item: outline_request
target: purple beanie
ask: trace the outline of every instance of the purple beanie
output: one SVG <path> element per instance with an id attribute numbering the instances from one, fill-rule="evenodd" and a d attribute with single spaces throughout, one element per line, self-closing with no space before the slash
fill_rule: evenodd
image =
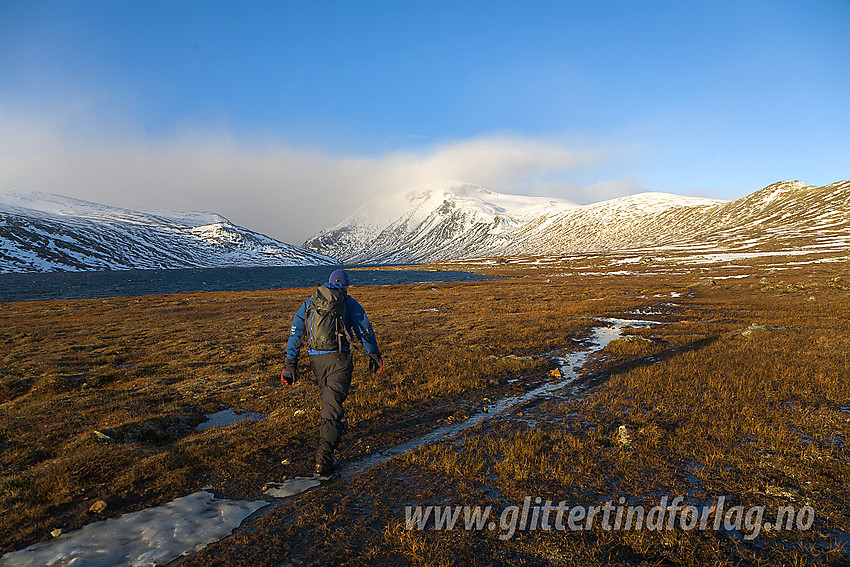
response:
<path id="1" fill-rule="evenodd" d="M 338 269 L 333 271 L 330 275 L 328 283 L 333 284 L 340 284 L 346 287 L 350 285 L 348 276 L 346 272 L 342 269 Z"/>

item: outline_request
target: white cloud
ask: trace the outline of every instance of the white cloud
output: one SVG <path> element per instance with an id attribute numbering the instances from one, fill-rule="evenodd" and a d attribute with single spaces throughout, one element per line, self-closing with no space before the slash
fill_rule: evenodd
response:
<path id="1" fill-rule="evenodd" d="M 552 185 L 550 180 L 577 170 L 596 166 L 613 154 L 602 149 L 577 149 L 556 140 L 536 140 L 513 135 L 489 136 L 439 145 L 417 151 L 393 152 L 375 156 L 340 156 L 321 151 L 300 150 L 278 142 L 237 139 L 228 134 L 189 132 L 164 141 L 120 138 L 102 139 L 36 120 L 14 118 L 0 109 L 0 191 L 44 191 L 124 207 L 215 211 L 244 226 L 298 244 L 321 229 L 336 223 L 366 200 L 380 194 L 441 179 L 457 179 L 477 183 L 498 192 L 528 194 L 550 186 L 554 195 L 581 202 L 635 192 L 635 182 L 609 182 L 583 190 L 564 184 Z"/>

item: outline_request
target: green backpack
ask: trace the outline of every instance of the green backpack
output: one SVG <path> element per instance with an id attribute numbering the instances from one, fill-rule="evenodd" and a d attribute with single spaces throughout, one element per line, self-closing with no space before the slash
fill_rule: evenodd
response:
<path id="1" fill-rule="evenodd" d="M 342 289 L 331 288 L 323 285 L 317 288 L 311 297 L 311 303 L 308 310 L 307 323 L 308 332 L 307 337 L 307 343 L 310 349 L 321 351 L 334 351 L 341 352 L 343 347 L 351 344 L 351 336 L 344 323 L 346 314 L 346 292 Z"/>

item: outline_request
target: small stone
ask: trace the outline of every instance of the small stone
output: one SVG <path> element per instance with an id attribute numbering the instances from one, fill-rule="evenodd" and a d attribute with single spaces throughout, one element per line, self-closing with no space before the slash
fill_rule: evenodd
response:
<path id="1" fill-rule="evenodd" d="M 626 425 L 621 425 L 618 429 L 618 436 L 617 440 L 619 444 L 625 447 L 629 446 L 632 440 L 631 435 Z"/>
<path id="2" fill-rule="evenodd" d="M 107 503 L 102 500 L 98 500 L 93 503 L 88 512 L 94 514 L 99 514 L 103 512 L 107 507 Z"/>
<path id="3" fill-rule="evenodd" d="M 701 280 L 694 285 L 699 286 L 712 287 L 717 285 L 716 281 L 712 279 L 704 279 L 706 280 Z"/>
<path id="4" fill-rule="evenodd" d="M 62 533 L 62 529 L 60 528 L 56 528 L 58 529 L 55 529 L 50 532 L 52 537 L 56 538 L 60 536 Z"/>

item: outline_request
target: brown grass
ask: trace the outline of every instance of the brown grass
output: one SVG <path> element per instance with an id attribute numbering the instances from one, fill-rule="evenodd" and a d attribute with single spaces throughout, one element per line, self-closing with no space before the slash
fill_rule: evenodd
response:
<path id="1" fill-rule="evenodd" d="M 689 496 L 692 501 L 709 500 L 725 495 L 743 506 L 765 505 L 767 519 L 781 506 L 813 506 L 818 518 L 811 532 L 775 532 L 763 535 L 758 546 L 735 545 L 721 534 L 624 532 L 582 534 L 582 544 L 594 543 L 581 552 L 574 538 L 562 534 L 521 536 L 522 544 L 537 549 L 562 547 L 573 560 L 601 561 L 605 548 L 622 560 L 683 564 L 726 563 L 842 563 L 848 558 L 835 550 L 835 535 L 850 528 L 850 463 L 845 442 L 850 431 L 848 347 L 850 343 L 850 307 L 843 298 L 847 287 L 824 282 L 799 284 L 777 302 L 776 288 L 740 284 L 701 292 L 683 308 L 674 308 L 682 322 L 634 332 L 654 339 L 653 343 L 617 341 L 605 349 L 596 370 L 615 369 L 593 395 L 563 403 L 543 404 L 531 414 L 541 419 L 534 428 L 519 422 L 496 423 L 463 437 L 463 444 L 449 443 L 427 446 L 405 457 L 408 462 L 437 473 L 470 478 L 501 491 L 507 502 L 517 503 L 529 494 L 588 506 L 621 496 L 652 507 L 663 494 Z M 701 348 L 682 352 L 651 364 L 622 369 L 622 361 L 662 354 L 686 342 L 711 337 Z M 634 439 L 627 448 L 617 443 L 617 429 L 625 424 Z M 788 328 L 740 334 L 751 322 Z"/>
<path id="2" fill-rule="evenodd" d="M 334 562 L 432 565 L 514 563 L 542 564 L 623 562 L 657 564 L 840 562 L 842 556 L 828 549 L 831 534 L 850 531 L 847 440 L 850 395 L 848 286 L 834 280 L 836 265 L 760 283 L 761 272 L 745 280 L 718 280 L 717 286 L 693 286 L 702 275 L 664 275 L 647 268 L 647 276 L 585 278 L 563 274 L 563 265 L 542 270 L 507 264 L 481 270 L 514 278 L 476 283 L 351 288 L 375 326 L 386 364 L 382 375 L 367 374 L 360 354 L 347 410 L 352 426 L 341 452 L 349 459 L 396 443 L 476 410 L 483 402 L 545 380 L 551 362 L 538 356 L 571 346 L 595 323 L 589 317 L 621 314 L 675 300 L 656 317 L 672 323 L 629 332 L 652 340 L 613 343 L 595 359 L 589 395 L 521 409 L 522 417 L 487 423 L 462 435 L 463 442 L 430 445 L 351 480 L 306 495 L 256 521 L 248 533 L 216 543 L 186 564 L 273 565 L 294 554 L 308 563 Z M 0 522 L 4 535 L 0 553 L 47 539 L 52 528 L 72 529 L 99 518 L 158 504 L 210 485 L 227 497 L 258 497 L 264 482 L 307 472 L 316 438 L 318 397 L 303 359 L 302 380 L 290 389 L 278 385 L 290 319 L 310 290 L 202 293 L 81 301 L 0 304 Z M 584 504 L 622 495 L 652 504 L 660 494 L 730 495 L 745 504 L 813 503 L 819 517 L 813 531 L 769 534 L 757 546 L 712 533 L 589 532 L 580 534 L 525 533 L 503 543 L 490 534 L 403 530 L 403 504 L 518 503 L 528 494 Z M 263 413 L 268 419 L 196 432 L 193 426 L 223 405 Z M 311 551 L 296 542 L 310 534 L 325 534 L 329 543 Z M 633 445 L 622 448 L 615 439 L 620 424 L 632 431 Z M 753 322 L 788 328 L 739 333 Z M 87 513 L 96 498 L 109 503 L 103 515 Z M 655 298 L 675 290 L 683 294 L 679 299 Z M 93 431 L 107 432 L 115 441 L 98 440 Z"/>

